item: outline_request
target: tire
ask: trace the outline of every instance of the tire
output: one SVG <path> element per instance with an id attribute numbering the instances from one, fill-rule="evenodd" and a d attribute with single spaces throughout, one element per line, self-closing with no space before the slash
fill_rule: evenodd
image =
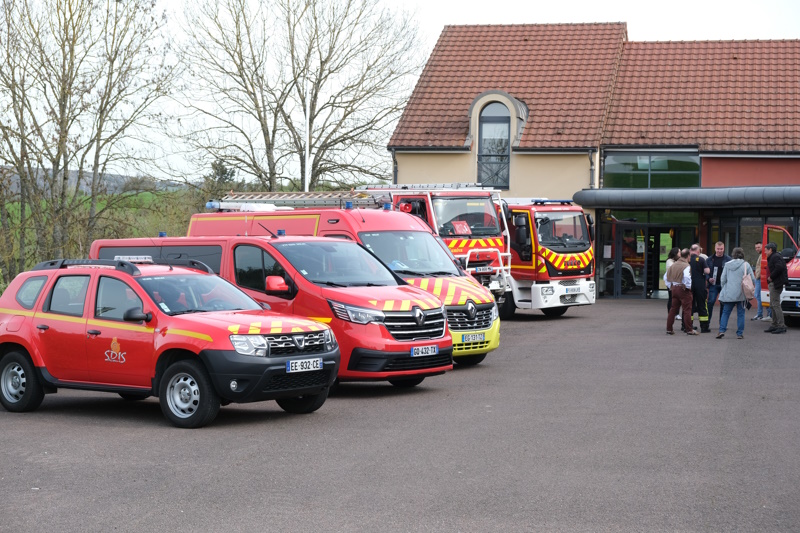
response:
<path id="1" fill-rule="evenodd" d="M 516 307 L 514 300 L 512 291 L 507 291 L 504 300 L 503 304 L 498 307 L 499 316 L 501 320 L 507 320 L 513 317 L 515 313 Z"/>
<path id="2" fill-rule="evenodd" d="M 544 308 L 542 310 L 545 316 L 552 318 L 559 317 L 565 314 L 569 306 L 561 306 L 563 307 Z"/>
<path id="3" fill-rule="evenodd" d="M 119 396 L 124 400 L 129 402 L 145 400 L 151 396 L 148 394 L 126 393 L 119 393 Z"/>
<path id="4" fill-rule="evenodd" d="M 167 368 L 161 379 L 159 389 L 160 406 L 165 417 L 174 425 L 181 428 L 199 428 L 213 421 L 219 411 L 221 403 L 218 395 L 212 384 L 207 372 L 200 362 L 192 360 L 182 360 L 174 363 Z"/>
<path id="5" fill-rule="evenodd" d="M 457 356 L 453 357 L 453 361 L 456 365 L 467 367 L 474 366 L 482 362 L 485 358 L 487 354 L 473 354 L 475 355 Z"/>
<path id="6" fill-rule="evenodd" d="M 425 378 L 423 377 L 415 377 L 417 378 L 397 379 L 392 379 L 388 380 L 390 384 L 396 387 L 401 388 L 413 388 L 422 383 Z"/>
<path id="7" fill-rule="evenodd" d="M 277 404 L 286 412 L 296 414 L 306 414 L 311 413 L 319 409 L 325 402 L 328 396 L 329 389 L 327 388 L 318 394 L 308 395 L 292 398 L 282 398 L 276 400 Z"/>
<path id="8" fill-rule="evenodd" d="M 34 366 L 28 357 L 21 353 L 13 351 L 8 353 L 0 359 L 0 401 L 5 409 L 11 412 L 26 412 L 35 410 L 40 406 L 44 398 L 44 390 L 36 373 Z"/>

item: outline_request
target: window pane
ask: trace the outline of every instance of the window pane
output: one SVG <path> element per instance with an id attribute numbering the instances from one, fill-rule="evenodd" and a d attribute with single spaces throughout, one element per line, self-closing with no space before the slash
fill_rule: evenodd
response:
<path id="1" fill-rule="evenodd" d="M 239 246 L 235 249 L 234 256 L 236 281 L 239 286 L 255 290 L 262 291 L 266 291 L 265 280 L 265 274 L 262 261 L 262 249 L 251 246 Z"/>
<path id="2" fill-rule="evenodd" d="M 480 117 L 511 117 L 508 108 L 504 105 L 498 102 L 493 102 L 484 107 L 481 113 Z"/>
<path id="3" fill-rule="evenodd" d="M 16 299 L 19 304 L 26 309 L 32 309 L 46 280 L 46 276 L 38 276 L 27 279 L 17 292 Z"/>
<path id="4" fill-rule="evenodd" d="M 699 174 L 689 173 L 672 173 L 652 172 L 650 183 L 651 188 L 695 188 L 699 187 Z"/>
<path id="5" fill-rule="evenodd" d="M 606 172 L 604 176 L 604 188 L 648 188 L 648 176 L 646 172 L 616 173 L 610 173 Z"/>
<path id="6" fill-rule="evenodd" d="M 650 223 L 665 223 L 671 225 L 682 224 L 693 225 L 697 225 L 699 220 L 698 212 L 677 212 L 655 211 L 650 211 Z"/>
<path id="7" fill-rule="evenodd" d="M 699 156 L 687 155 L 653 155 L 651 158 L 651 170 L 659 170 L 689 172 L 695 172 L 699 175 L 700 169 Z"/>
<path id="8" fill-rule="evenodd" d="M 506 156 L 509 152 L 509 127 L 508 123 L 484 123 L 481 127 L 482 136 L 481 141 L 481 155 L 497 155 Z"/>
<path id="9" fill-rule="evenodd" d="M 607 155 L 605 159 L 605 169 L 606 173 L 628 173 L 634 170 L 638 169 L 638 157 L 630 155 L 620 155 L 616 154 L 614 155 Z"/>
<path id="10" fill-rule="evenodd" d="M 105 277 L 101 277 L 98 286 L 98 294 L 95 309 L 95 317 L 105 319 L 122 320 L 124 312 L 129 309 L 136 308 L 143 309 L 142 301 L 128 285 L 121 281 L 113 278 Z"/>
<path id="11" fill-rule="evenodd" d="M 62 276 L 57 281 L 52 292 L 49 311 L 64 314 L 75 316 L 82 316 L 90 276 Z"/>

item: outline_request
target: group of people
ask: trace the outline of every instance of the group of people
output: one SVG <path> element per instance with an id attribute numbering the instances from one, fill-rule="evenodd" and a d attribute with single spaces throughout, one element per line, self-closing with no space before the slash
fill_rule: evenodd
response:
<path id="1" fill-rule="evenodd" d="M 745 277 L 749 277 L 755 289 L 755 298 L 757 302 L 757 313 L 753 320 L 762 318 L 760 265 L 762 246 L 760 242 L 754 246 L 758 257 L 747 263 L 744 252 L 739 246 L 733 249 L 730 256 L 725 253 L 724 243 L 716 242 L 714 255 L 709 257 L 702 253 L 702 248 L 697 244 L 682 250 L 675 248 L 670 252 L 664 279 L 670 295 L 668 303 L 667 334 L 674 335 L 673 324 L 677 317 L 682 323 L 681 330 L 689 335 L 699 335 L 693 324 L 693 315 L 697 312 L 701 333 L 710 333 L 710 322 L 715 303 L 719 300 L 720 304 L 719 330 L 716 338 L 721 339 L 725 336 L 730 316 L 735 307 L 737 314 L 737 339 L 743 339 L 745 320 L 745 307 L 750 308 L 750 304 L 745 295 L 742 284 Z M 788 280 L 785 262 L 778 252 L 776 243 L 768 243 L 765 247 L 767 258 L 767 275 L 770 299 L 771 325 L 764 332 L 778 334 L 785 333 L 786 329 L 780 307 L 780 294 Z M 760 271 L 757 275 L 754 271 L 754 266 Z"/>

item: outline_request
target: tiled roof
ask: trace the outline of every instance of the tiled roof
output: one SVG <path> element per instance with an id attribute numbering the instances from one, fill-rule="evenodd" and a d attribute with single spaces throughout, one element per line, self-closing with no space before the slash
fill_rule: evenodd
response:
<path id="1" fill-rule="evenodd" d="M 800 151 L 800 41 L 775 41 L 640 42 L 626 42 L 603 140 L 604 145 L 697 145 L 701 151 L 752 151 L 783 152 Z"/>
<path id="2" fill-rule="evenodd" d="M 389 148 L 442 149 L 461 149 L 469 133 L 469 108 L 476 96 L 488 90 L 503 90 L 528 105 L 529 115 L 518 149 L 565 149 L 598 146 L 602 125 L 608 107 L 613 80 L 627 33 L 625 23 L 602 24 L 573 24 L 446 26 L 443 31 L 428 61 L 389 143 Z"/>

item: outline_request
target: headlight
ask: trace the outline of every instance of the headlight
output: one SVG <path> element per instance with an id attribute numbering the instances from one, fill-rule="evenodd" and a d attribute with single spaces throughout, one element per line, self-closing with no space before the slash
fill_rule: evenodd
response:
<path id="1" fill-rule="evenodd" d="M 324 331 L 324 343 L 326 351 L 331 351 L 335 349 L 338 345 L 334 335 L 330 329 Z"/>
<path id="2" fill-rule="evenodd" d="M 348 321 L 361 324 L 367 324 L 372 322 L 381 323 L 384 321 L 384 314 L 380 311 L 351 306 L 343 304 L 337 302 L 329 301 L 331 307 L 333 312 L 337 318 Z"/>
<path id="3" fill-rule="evenodd" d="M 259 335 L 231 335 L 230 340 L 236 352 L 240 354 L 258 357 L 265 357 L 269 356 L 269 345 L 263 336 Z"/>
<path id="4" fill-rule="evenodd" d="M 491 322 L 493 322 L 498 319 L 499 316 L 497 304 L 495 303 L 492 308 L 491 313 Z"/>
<path id="5" fill-rule="evenodd" d="M 548 287 L 542 287 L 541 289 L 541 293 L 543 296 L 552 295 L 554 294 L 554 287 L 550 286 L 546 286 Z"/>

